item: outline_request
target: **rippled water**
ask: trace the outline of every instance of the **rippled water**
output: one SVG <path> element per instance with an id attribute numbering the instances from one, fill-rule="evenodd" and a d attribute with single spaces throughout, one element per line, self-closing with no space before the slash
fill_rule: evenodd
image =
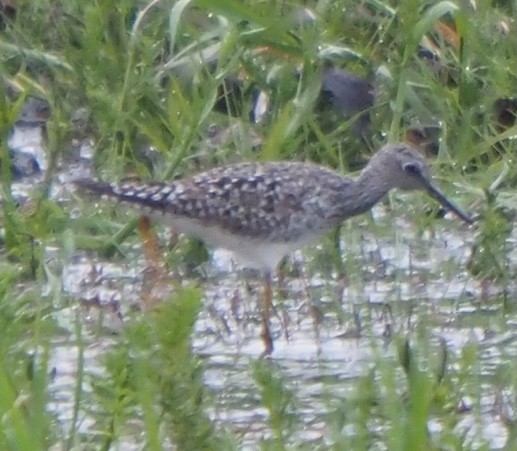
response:
<path id="1" fill-rule="evenodd" d="M 506 426 L 494 406 L 498 389 L 489 382 L 503 363 L 515 357 L 517 350 L 517 314 L 504 314 L 497 287 L 493 287 L 494 303 L 480 303 L 480 285 L 464 268 L 469 255 L 468 232 L 452 221 L 443 221 L 433 235 L 412 241 L 416 232 L 405 218 L 397 221 L 398 232 L 381 239 L 368 230 L 365 221 L 357 221 L 364 227 L 354 228 L 352 239 L 359 232 L 362 240 L 353 245 L 362 268 L 360 281 L 346 283 L 302 268 L 311 268 L 311 259 L 298 254 L 294 257 L 303 270 L 297 277 L 286 277 L 285 284 L 286 298 L 276 302 L 277 314 L 273 319 L 275 349 L 272 358 L 295 393 L 299 426 L 291 438 L 296 442 L 330 443 L 332 439 L 326 418 L 335 401 L 345 399 L 354 394 L 358 378 L 365 375 L 382 358 L 399 365 L 395 350 L 386 334 L 392 331 L 413 332 L 423 323 L 429 324 L 431 336 L 441 337 L 445 341 L 452 363 L 466 346 L 475 343 L 479 348 L 479 371 L 486 382 L 481 387 L 482 412 L 474 414 L 467 408 L 458 427 L 474 438 L 485 437 L 494 449 L 502 449 L 508 437 Z M 215 397 L 211 415 L 215 422 L 239 435 L 245 448 L 251 449 L 268 434 L 268 412 L 260 405 L 256 384 L 250 376 L 249 364 L 262 353 L 258 304 L 261 291 L 260 281 L 251 279 L 235 269 L 225 252 L 218 251 L 214 255 L 208 270 L 209 278 L 203 282 L 205 296 L 204 307 L 195 326 L 194 348 L 205 364 L 205 381 Z M 80 299 L 97 299 L 110 326 L 116 330 L 124 325 L 114 312 L 113 305 L 137 303 L 145 265 L 138 248 L 133 251 L 139 257 L 128 262 L 103 262 L 78 254 L 64 266 L 63 287 L 71 295 Z M 71 348 L 56 347 L 54 362 L 58 373 L 53 387 L 60 413 L 71 409 L 74 401 L 66 396 L 73 388 L 73 375 L 76 356 Z M 96 357 L 109 347 L 97 336 L 88 347 L 87 365 L 95 367 Z M 428 424 L 430 432 L 438 434 L 443 426 L 437 417 Z M 92 308 L 84 316 L 95 324 L 98 308 Z M 381 206 L 376 212 L 380 223 L 388 220 Z M 303 253 L 314 255 L 325 252 L 313 247 Z M 470 402 L 458 393 L 458 404 Z M 65 423 L 70 414 L 62 414 Z"/>
<path id="2" fill-rule="evenodd" d="M 458 403 L 466 406 L 462 421 L 456 427 L 474 440 L 483 436 L 494 450 L 508 446 L 508 431 L 499 410 L 501 404 L 510 410 L 508 415 L 515 417 L 514 393 L 500 393 L 499 387 L 491 382 L 504 364 L 515 359 L 517 352 L 517 312 L 504 309 L 499 286 L 488 287 L 489 302 L 481 301 L 481 284 L 466 271 L 474 232 L 451 218 L 436 221 L 435 230 L 420 234 L 409 217 L 397 218 L 394 224 L 382 205 L 374 210 L 375 230 L 364 218 L 343 229 L 343 245 L 347 253 L 345 268 L 354 268 L 353 274 L 343 281 L 319 269 L 318 259 L 329 250 L 314 246 L 293 257 L 297 270 L 287 275 L 283 284 L 283 299 L 277 299 L 273 326 L 275 348 L 272 359 L 295 394 L 297 409 L 297 425 L 292 437 L 293 443 L 330 444 L 333 432 L 327 421 L 329 410 L 356 393 L 358 380 L 382 360 L 400 365 L 390 337 L 394 331 L 411 333 L 423 325 L 431 329 L 428 336 L 441 337 L 446 343 L 452 368 L 465 347 L 475 343 L 479 351 L 478 370 L 483 381 L 480 395 L 482 412 L 473 412 L 469 407 L 470 399 L 459 392 Z M 254 449 L 259 441 L 270 434 L 267 410 L 260 405 L 256 384 L 250 374 L 250 362 L 258 358 L 262 351 L 258 305 L 261 291 L 260 281 L 243 275 L 225 252 L 216 251 L 207 268 L 208 277 L 203 282 L 205 303 L 195 326 L 194 348 L 205 364 L 205 382 L 213 394 L 214 406 L 210 414 L 214 421 L 242 438 L 243 449 Z M 83 325 L 85 371 L 92 375 L 100 371 L 98 358 L 110 347 L 112 334 L 124 327 L 124 312 L 140 302 L 145 263 L 139 245 L 129 251 L 132 257 L 123 261 L 104 261 L 89 253 L 78 251 L 63 260 L 61 249 L 47 248 L 48 260 L 58 260 L 63 270 L 58 274 L 63 292 L 78 303 L 59 312 L 56 319 L 63 332 L 56 340 L 51 361 L 57 372 L 52 385 L 52 405 L 65 432 L 72 421 L 78 362 L 78 350 L 74 330 L 78 317 Z M 439 434 L 444 426 L 438 416 L 427 423 L 431 434 Z M 511 239 L 511 265 L 517 265 L 517 234 L 514 229 Z M 80 431 L 86 432 L 94 424 L 85 412 L 81 412 Z M 510 303 L 516 304 L 516 284 L 513 280 L 505 293 Z M 125 449 L 141 449 L 140 437 L 128 438 Z M 57 184 L 55 194 L 67 200 L 67 184 Z M 23 194 L 24 182 L 15 187 Z M 355 433 L 345 428 L 341 433 Z"/>

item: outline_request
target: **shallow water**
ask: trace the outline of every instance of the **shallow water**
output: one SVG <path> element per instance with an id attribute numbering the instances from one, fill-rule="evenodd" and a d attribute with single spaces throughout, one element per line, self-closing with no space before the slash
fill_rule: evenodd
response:
<path id="1" fill-rule="evenodd" d="M 311 256 L 325 251 L 313 247 L 294 256 L 302 270 L 298 277 L 287 277 L 284 282 L 285 299 L 276 302 L 277 315 L 272 320 L 276 346 L 271 358 L 295 394 L 297 426 L 291 437 L 292 443 L 332 444 L 332 431 L 328 424 L 328 414 L 335 404 L 353 395 L 359 378 L 365 375 L 382 359 L 399 366 L 395 348 L 389 338 L 392 332 L 412 334 L 422 327 L 428 328 L 429 336 L 440 337 L 445 341 L 451 364 L 450 374 L 454 374 L 454 366 L 464 347 L 475 344 L 479 349 L 479 375 L 486 381 L 481 386 L 481 412 L 472 413 L 469 397 L 458 394 L 458 404 L 468 405 L 457 428 L 473 440 L 473 449 L 481 436 L 488 441 L 491 449 L 503 449 L 508 436 L 506 427 L 498 412 L 499 404 L 496 399 L 500 387 L 489 382 L 504 363 L 513 360 L 517 353 L 517 314 L 504 314 L 497 287 L 491 287 L 494 303 L 481 303 L 481 285 L 463 269 L 469 254 L 469 243 L 461 239 L 468 233 L 452 221 L 443 221 L 433 236 L 422 238 L 415 245 L 411 239 L 413 228 L 402 218 L 397 225 L 408 240 L 390 236 L 380 238 L 367 230 L 367 223 L 359 221 L 362 239 L 356 246 L 367 259 L 361 263 L 361 280 L 347 283 L 303 269 L 311 266 Z M 245 277 L 224 251 L 217 251 L 208 267 L 209 276 L 204 282 L 204 306 L 195 325 L 193 347 L 205 364 L 205 383 L 212 393 L 214 402 L 210 415 L 216 423 L 239 435 L 244 449 L 255 449 L 259 441 L 270 435 L 267 410 L 260 404 L 255 382 L 250 376 L 250 363 L 259 357 L 263 349 L 259 318 L 260 281 Z M 145 264 L 137 247 L 131 251 L 138 257 L 124 262 L 102 261 L 78 253 L 64 266 L 62 282 L 64 291 L 81 303 L 83 321 L 97 327 L 100 314 L 103 318 L 109 344 L 109 334 L 124 326 L 116 311 L 138 304 Z M 73 372 L 75 357 L 72 344 L 67 351 L 57 346 L 53 364 L 58 369 L 53 387 L 57 411 L 65 425 L 69 421 L 74 399 L 66 397 L 73 389 Z M 88 354 L 85 361 L 89 371 L 94 371 L 97 358 L 107 347 L 97 333 L 87 348 Z M 443 426 L 438 418 L 433 417 L 427 425 L 431 434 L 439 434 Z M 381 206 L 376 212 L 379 221 L 387 221 Z M 97 299 L 94 308 L 86 307 L 88 299 Z M 380 255 L 383 271 L 376 276 Z M 81 428 L 87 431 L 89 423 L 86 417 Z M 314 305 L 320 313 L 316 319 L 312 313 Z M 424 246 L 421 254 L 415 246 Z M 515 300 L 515 291 L 509 295 Z"/>
<path id="2" fill-rule="evenodd" d="M 465 433 L 467 445 L 475 450 L 482 436 L 493 450 L 508 446 L 508 430 L 500 409 L 507 409 L 509 417 L 515 419 L 515 392 L 502 390 L 495 378 L 508 362 L 513 362 L 517 354 L 517 308 L 509 309 L 503 305 L 500 286 L 483 287 L 466 269 L 475 232 L 452 218 L 436 221 L 434 230 L 421 233 L 411 221 L 410 214 L 393 220 L 383 205 L 374 209 L 375 227 L 363 218 L 343 227 L 343 247 L 346 251 L 345 268 L 354 270 L 342 281 L 318 263 L 329 260 L 327 247 L 320 243 L 294 255 L 291 261 L 296 269 L 286 276 L 282 288 L 282 300 L 277 291 L 276 314 L 272 321 L 276 347 L 270 359 L 288 383 L 296 398 L 296 425 L 290 438 L 293 445 L 311 443 L 326 447 L 333 442 L 335 433 L 328 421 L 329 412 L 356 393 L 358 380 L 382 361 L 399 366 L 396 350 L 390 339 L 394 333 L 416 337 L 418 330 L 425 329 L 428 336 L 444 340 L 449 356 L 449 373 L 453 375 L 464 347 L 475 345 L 478 350 L 477 370 L 482 381 L 479 395 L 481 412 L 474 412 L 471 405 L 476 403 L 466 394 L 458 393 L 458 408 L 464 407 L 461 422 L 456 425 L 458 437 Z M 260 403 L 256 384 L 250 374 L 250 363 L 259 357 L 263 349 L 260 333 L 259 309 L 261 281 L 247 277 L 224 251 L 216 251 L 206 269 L 207 278 L 185 279 L 181 283 L 202 283 L 204 290 L 204 306 L 195 325 L 193 348 L 205 363 L 204 378 L 214 400 L 210 415 L 214 422 L 239 436 L 244 449 L 256 449 L 258 443 L 271 434 L 268 424 L 268 412 Z M 112 343 L 113 337 L 124 325 L 125 313 L 139 305 L 146 264 L 139 243 L 126 250 L 131 257 L 124 260 L 102 260 L 91 252 L 75 251 L 68 256 L 56 245 L 47 247 L 47 259 L 59 262 L 57 290 L 72 301 L 69 307 L 58 310 L 55 318 L 62 332 L 55 342 L 51 364 L 56 370 L 51 389 L 52 407 L 64 432 L 68 430 L 72 421 L 78 366 L 77 321 L 81 322 L 85 373 L 102 375 L 99 359 Z M 86 411 L 80 411 L 79 432 L 90 433 L 95 430 L 94 421 Z M 123 443 L 124 449 L 141 449 L 143 437 L 129 432 Z M 72 202 L 66 183 L 57 182 L 53 192 L 60 201 Z M 21 198 L 27 197 L 34 183 L 32 179 L 17 183 L 14 190 Z M 509 241 L 511 266 L 517 266 L 517 233 L 515 229 Z M 444 426 L 438 416 L 427 422 L 430 435 L 439 435 Z M 508 304 L 515 304 L 517 289 L 515 279 L 505 288 Z M 49 283 L 43 290 L 45 297 L 57 289 Z M 350 424 L 340 434 L 354 434 L 354 425 Z M 57 180 L 67 180 L 70 173 L 63 173 Z M 85 381 L 83 388 L 87 393 L 90 388 Z M 373 429 L 386 427 L 379 423 Z"/>

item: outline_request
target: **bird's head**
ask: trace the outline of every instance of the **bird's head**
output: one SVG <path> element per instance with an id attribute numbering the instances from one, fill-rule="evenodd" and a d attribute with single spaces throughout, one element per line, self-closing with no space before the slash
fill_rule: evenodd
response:
<path id="1" fill-rule="evenodd" d="M 397 188 L 403 190 L 424 190 L 432 197 L 438 201 L 444 208 L 453 212 L 467 223 L 472 223 L 472 219 L 468 215 L 463 212 L 450 201 L 446 197 L 435 185 L 432 180 L 428 164 L 422 154 L 416 149 L 406 144 L 398 143 L 386 145 L 374 155 L 368 167 L 373 170 L 378 178 L 383 180 L 387 184 L 388 188 Z"/>

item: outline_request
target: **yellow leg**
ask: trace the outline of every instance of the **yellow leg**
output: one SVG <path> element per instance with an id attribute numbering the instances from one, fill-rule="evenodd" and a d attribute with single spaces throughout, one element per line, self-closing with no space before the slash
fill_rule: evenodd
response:
<path id="1" fill-rule="evenodd" d="M 270 325 L 270 314 L 272 307 L 272 297 L 271 276 L 268 272 L 265 277 L 265 282 L 263 303 L 262 308 L 262 331 L 261 336 L 263 340 L 264 344 L 264 350 L 261 357 L 265 357 L 270 355 L 273 350 L 273 340 L 271 336 Z"/>

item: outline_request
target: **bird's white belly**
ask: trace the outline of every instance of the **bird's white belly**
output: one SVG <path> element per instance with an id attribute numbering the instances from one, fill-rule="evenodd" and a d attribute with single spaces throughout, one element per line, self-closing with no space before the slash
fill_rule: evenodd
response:
<path id="1" fill-rule="evenodd" d="M 303 240 L 284 242 L 270 242 L 262 239 L 249 236 L 234 234 L 223 228 L 215 224 L 205 225 L 197 220 L 154 211 L 149 209 L 145 209 L 147 214 L 152 218 L 173 227 L 175 231 L 198 238 L 211 247 L 216 248 L 222 248 L 233 252 L 240 263 L 247 267 L 263 270 L 272 271 L 276 268 L 282 258 L 291 253 L 295 250 L 314 240 L 317 236 L 304 236 Z"/>

